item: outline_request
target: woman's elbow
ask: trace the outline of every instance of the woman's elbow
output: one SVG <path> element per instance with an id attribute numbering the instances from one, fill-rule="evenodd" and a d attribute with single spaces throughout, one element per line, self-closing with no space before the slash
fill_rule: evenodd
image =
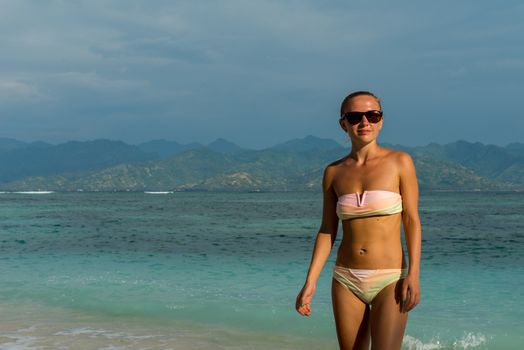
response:
<path id="1" fill-rule="evenodd" d="M 421 230 L 421 225 L 420 220 L 418 215 L 414 215 L 404 214 L 402 217 L 403 225 L 405 230 L 413 231 L 418 232 Z"/>
<path id="2" fill-rule="evenodd" d="M 322 226 L 317 234 L 317 240 L 328 240 L 328 238 L 330 242 L 332 246 L 333 245 L 336 239 L 337 235 L 337 231 L 336 229 L 332 230 L 329 230 L 323 229 Z"/>

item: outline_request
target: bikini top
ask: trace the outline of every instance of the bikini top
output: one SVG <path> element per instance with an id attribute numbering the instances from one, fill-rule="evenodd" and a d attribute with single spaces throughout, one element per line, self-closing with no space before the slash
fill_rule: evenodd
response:
<path id="1" fill-rule="evenodd" d="M 365 217 L 380 215 L 389 215 L 402 212 L 402 198 L 400 194 L 395 192 L 382 190 L 370 190 L 368 191 L 364 191 L 362 194 L 356 193 L 345 194 L 338 197 L 336 212 L 339 218 L 342 220 Z"/>

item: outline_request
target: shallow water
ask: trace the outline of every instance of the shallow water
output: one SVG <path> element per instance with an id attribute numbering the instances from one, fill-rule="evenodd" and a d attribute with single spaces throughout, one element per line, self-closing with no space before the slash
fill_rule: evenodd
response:
<path id="1" fill-rule="evenodd" d="M 301 318 L 293 310 L 294 300 L 306 274 L 314 238 L 320 219 L 321 193 L 177 193 L 162 195 L 135 193 L 80 193 L 16 194 L 2 193 L 0 197 L 0 313 L 0 349 L 337 349 L 330 303 L 330 272 L 334 259 L 333 253 L 317 285 L 312 318 Z M 524 315 L 520 303 L 523 295 L 524 193 L 427 193 L 420 196 L 420 210 L 423 227 L 422 302 L 410 315 L 404 343 L 404 349 L 509 349 L 524 344 L 524 337 L 518 326 Z"/>

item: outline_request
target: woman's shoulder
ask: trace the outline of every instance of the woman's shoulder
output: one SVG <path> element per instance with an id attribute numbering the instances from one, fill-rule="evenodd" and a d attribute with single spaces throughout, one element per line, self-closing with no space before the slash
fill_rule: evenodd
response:
<path id="1" fill-rule="evenodd" d="M 327 173 L 331 173 L 335 172 L 343 166 L 348 157 L 349 156 L 345 156 L 332 162 L 328 164 L 325 168 L 324 172 Z"/>
<path id="2" fill-rule="evenodd" d="M 324 181 L 326 181 L 331 182 L 336 175 L 343 167 L 344 163 L 347 159 L 348 156 L 345 156 L 332 162 L 327 165 L 326 166 L 324 170 Z"/>
<path id="3" fill-rule="evenodd" d="M 387 152 L 385 156 L 389 163 L 397 169 L 400 174 L 404 173 L 405 171 L 409 171 L 414 170 L 415 166 L 414 167 L 414 162 L 410 154 L 404 151 L 391 149 L 383 149 Z"/>
<path id="4" fill-rule="evenodd" d="M 404 151 L 386 148 L 382 147 L 383 151 L 384 151 L 385 157 L 400 164 L 407 162 L 413 162 L 412 158 L 409 153 L 408 153 Z"/>

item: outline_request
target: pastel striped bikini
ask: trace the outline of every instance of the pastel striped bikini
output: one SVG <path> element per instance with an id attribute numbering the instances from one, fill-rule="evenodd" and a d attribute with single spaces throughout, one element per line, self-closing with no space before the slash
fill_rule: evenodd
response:
<path id="1" fill-rule="evenodd" d="M 339 218 L 342 220 L 380 215 L 391 215 L 402 211 L 402 198 L 400 194 L 392 191 L 376 190 L 372 190 L 368 191 L 364 191 L 362 194 L 354 193 L 341 195 L 338 199 L 336 211 Z"/>
<path id="2" fill-rule="evenodd" d="M 343 220 L 382 215 L 390 215 L 402 212 L 402 198 L 400 194 L 392 191 L 376 190 L 365 191 L 361 194 L 355 193 L 341 195 L 338 199 L 336 210 L 338 217 Z M 346 287 L 358 297 L 366 304 L 371 304 L 376 295 L 387 286 L 403 278 L 407 275 L 407 269 L 354 269 L 335 265 L 333 271 L 333 278 Z"/>

